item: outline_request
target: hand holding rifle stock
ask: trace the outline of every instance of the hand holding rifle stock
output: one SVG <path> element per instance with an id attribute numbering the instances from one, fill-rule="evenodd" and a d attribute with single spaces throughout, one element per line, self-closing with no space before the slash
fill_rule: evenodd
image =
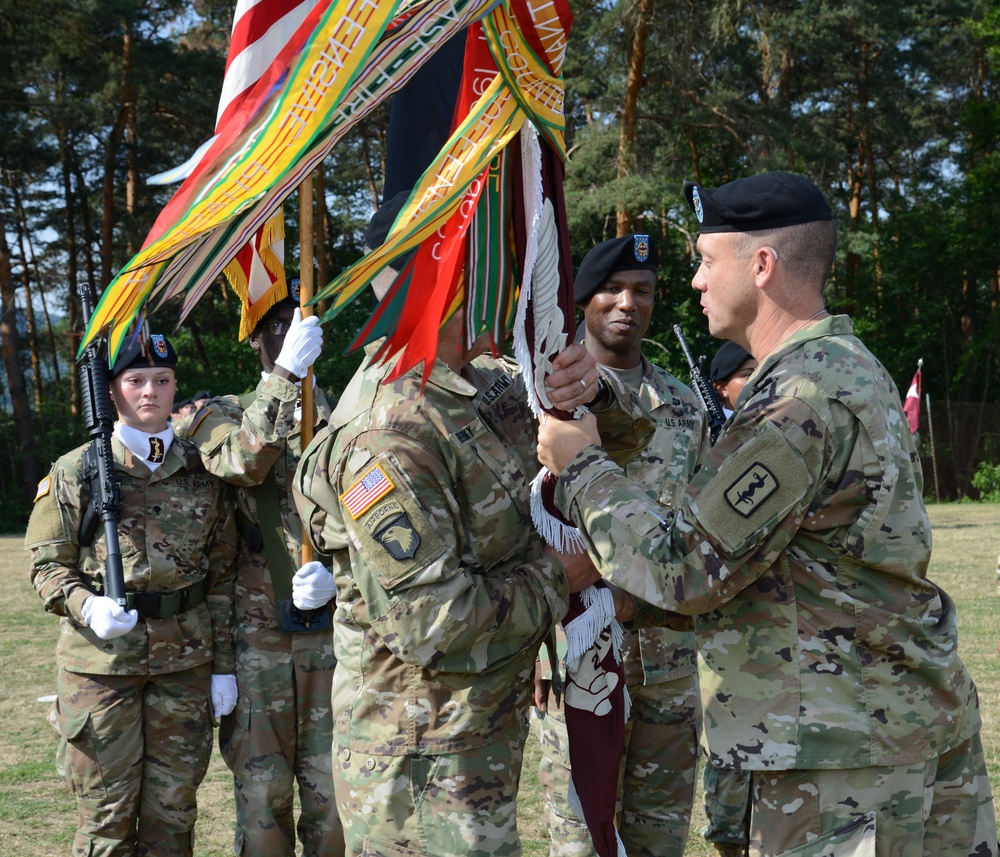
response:
<path id="1" fill-rule="evenodd" d="M 715 443 L 726 420 L 726 416 L 720 399 L 712 383 L 704 374 L 701 367 L 702 358 L 695 362 L 681 328 L 680 324 L 673 324 L 673 330 L 678 339 L 690 369 L 691 386 L 701 403 L 706 413 L 710 432 L 711 444 Z"/>

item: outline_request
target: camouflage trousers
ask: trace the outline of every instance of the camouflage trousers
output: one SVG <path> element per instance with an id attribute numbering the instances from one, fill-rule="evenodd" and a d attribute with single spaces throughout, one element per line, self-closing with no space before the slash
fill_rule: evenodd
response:
<path id="1" fill-rule="evenodd" d="M 334 661 L 331 632 L 284 633 L 278 630 L 243 623 L 238 627 L 236 646 L 237 704 L 232 713 L 222 719 L 219 736 L 220 748 L 233 776 L 237 820 L 233 853 L 264 857 L 295 857 L 296 831 L 293 806 L 297 782 L 301 809 L 297 827 L 303 857 L 340 857 L 344 852 L 343 832 L 337 813 L 332 774 L 332 723 L 331 690 Z"/>
<path id="2" fill-rule="evenodd" d="M 212 749 L 212 723 L 210 709 L 210 664 L 175 673 L 131 676 L 81 674 L 59 669 L 57 698 L 50 716 L 60 735 L 56 768 L 76 796 L 78 824 L 72 847 L 73 857 L 191 857 L 197 812 L 196 791 L 207 771 Z"/>
<path id="3" fill-rule="evenodd" d="M 750 853 L 756 857 L 791 854 L 802 857 L 996 857 L 998 835 L 989 780 L 980 737 L 978 733 L 962 745 L 937 758 L 909 765 L 852 769 L 771 772 L 754 770 Z"/>
<path id="4" fill-rule="evenodd" d="M 517 826 L 515 799 L 519 784 L 526 727 L 514 734 L 461 753 L 437 755 L 371 755 L 341 747 L 335 755 L 336 788 L 347 845 L 347 854 L 353 857 L 422 857 L 520 857 L 521 847 Z"/>
<path id="5" fill-rule="evenodd" d="M 632 701 L 630 717 L 626 724 L 625 757 L 620 774 L 618 832 L 629 857 L 682 857 L 688 835 L 696 785 L 700 707 L 696 676 L 692 674 L 672 681 L 628 688 Z M 550 857 L 593 857 L 596 853 L 588 829 L 568 803 L 570 768 L 564 715 L 550 694 L 548 713 L 532 709 L 531 720 L 542 749 L 539 776 L 549 810 Z"/>
<path id="6" fill-rule="evenodd" d="M 700 831 L 706 842 L 747 847 L 749 840 L 751 793 L 751 772 L 718 767 L 706 764 L 703 771 L 704 808 L 708 823 Z"/>

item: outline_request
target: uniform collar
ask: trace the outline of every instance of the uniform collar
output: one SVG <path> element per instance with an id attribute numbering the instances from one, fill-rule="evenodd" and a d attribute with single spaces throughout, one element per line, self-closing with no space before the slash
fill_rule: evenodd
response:
<path id="1" fill-rule="evenodd" d="M 737 411 L 740 406 L 777 363 L 793 352 L 801 349 L 805 343 L 830 336 L 853 336 L 853 326 L 849 316 L 842 314 L 840 315 L 831 315 L 807 324 L 787 338 L 775 349 L 764 357 L 747 381 L 736 402 Z"/>

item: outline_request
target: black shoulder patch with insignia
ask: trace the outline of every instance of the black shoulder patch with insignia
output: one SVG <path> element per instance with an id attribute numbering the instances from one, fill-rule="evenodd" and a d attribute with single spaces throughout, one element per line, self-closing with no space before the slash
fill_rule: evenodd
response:
<path id="1" fill-rule="evenodd" d="M 756 512 L 771 495 L 780 487 L 776 477 L 766 466 L 759 462 L 755 462 L 740 475 L 725 491 L 725 499 L 734 510 L 745 518 Z"/>
<path id="2" fill-rule="evenodd" d="M 383 523 L 372 533 L 372 537 L 382 545 L 389 555 L 398 561 L 414 557 L 421 543 L 420 536 L 411 523 L 405 511 L 401 511 Z"/>

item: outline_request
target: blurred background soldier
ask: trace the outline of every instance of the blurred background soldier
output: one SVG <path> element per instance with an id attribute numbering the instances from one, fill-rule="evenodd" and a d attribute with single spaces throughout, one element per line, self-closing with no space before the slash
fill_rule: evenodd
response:
<path id="1" fill-rule="evenodd" d="M 757 360 L 740 345 L 728 340 L 718 350 L 713 358 L 710 368 L 710 379 L 721 401 L 727 417 L 733 413 L 737 398 L 758 364 Z"/>
<path id="2" fill-rule="evenodd" d="M 715 756 L 704 767 L 702 779 L 704 795 L 704 808 L 708 824 L 700 831 L 706 841 L 712 843 L 718 857 L 742 857 L 748 853 L 751 798 L 751 778 L 750 773 L 723 766 L 721 757 Z M 717 351 L 710 365 L 710 379 L 720 399 L 727 418 L 734 412 L 737 398 L 758 364 L 757 360 L 740 345 L 728 340 Z"/>
<path id="3" fill-rule="evenodd" d="M 38 489 L 24 543 L 32 555 L 30 578 L 47 611 L 62 617 L 57 655 L 58 695 L 51 716 L 60 734 L 57 767 L 77 797 L 78 827 L 71 852 L 78 857 L 130 857 L 143 854 L 179 857 L 192 854 L 197 789 L 210 763 L 213 718 L 226 714 L 235 702 L 232 593 L 236 535 L 231 492 L 203 468 L 193 446 L 175 437 L 168 421 L 175 391 L 176 354 L 166 337 L 159 334 L 124 345 L 112 370 L 111 393 L 119 415 L 112 441 L 115 472 L 120 482 L 122 503 L 118 532 L 127 596 L 124 608 L 105 594 L 106 534 L 80 537 L 89 498 L 81 464 L 89 443 L 59 458 Z"/>
<path id="4" fill-rule="evenodd" d="M 250 394 L 211 399 L 191 418 L 187 431 L 209 471 L 236 486 L 241 547 L 236 582 L 236 669 L 239 697 L 235 711 L 221 723 L 220 746 L 233 775 L 237 816 L 234 853 L 263 857 L 294 857 L 297 829 L 305 857 L 332 857 L 343 853 L 343 836 L 334 798 L 331 767 L 332 719 L 330 701 L 334 661 L 329 601 L 334 592 L 331 573 L 320 561 L 301 562 L 302 523 L 291 497 L 291 482 L 302 451 L 300 384 L 322 349 L 322 333 L 316 316 L 301 319 L 297 280 L 280 279 L 269 310 L 244 302 L 241 326 L 262 365 L 262 378 Z M 315 426 L 324 425 L 331 411 L 324 394 L 314 385 Z M 292 601 L 296 588 L 312 609 L 300 611 Z M 302 812 L 296 826 L 293 805 L 297 781 Z"/>
<path id="5" fill-rule="evenodd" d="M 631 234 L 597 244 L 584 258 L 574 281 L 575 299 L 584 312 L 584 344 L 600 366 L 617 376 L 656 426 L 654 435 L 625 469 L 662 502 L 671 507 L 681 495 L 708 442 L 704 417 L 692 390 L 641 355 L 642 339 L 650 324 L 655 295 L 658 255 L 650 236 Z M 661 628 L 625 631 L 623 658 L 627 688 L 632 704 L 626 730 L 617 828 L 627 853 L 652 857 L 683 857 L 696 787 L 700 715 L 693 630 L 684 632 Z M 596 854 L 589 831 L 569 803 L 570 764 L 563 711 L 550 703 L 547 685 L 536 696 L 532 720 L 542 748 L 539 776 L 549 809 L 550 855 L 581 857 Z"/>

